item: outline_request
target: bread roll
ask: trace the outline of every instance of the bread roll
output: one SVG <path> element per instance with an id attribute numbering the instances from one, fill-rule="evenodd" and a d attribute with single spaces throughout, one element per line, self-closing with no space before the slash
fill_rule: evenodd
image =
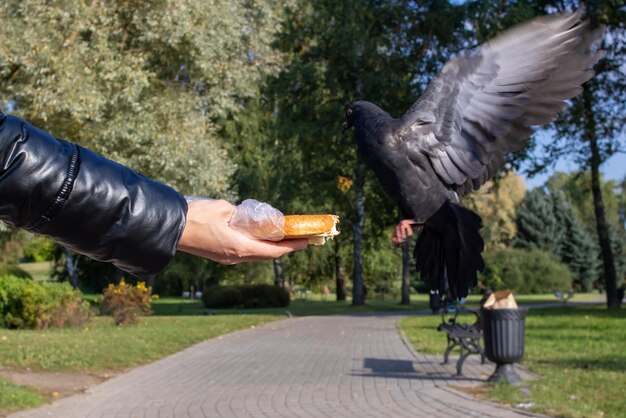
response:
<path id="1" fill-rule="evenodd" d="M 288 215 L 284 216 L 284 239 L 298 239 L 307 238 L 310 244 L 318 245 L 322 245 L 329 239 L 339 234 L 337 227 L 339 221 L 339 217 L 335 215 Z"/>

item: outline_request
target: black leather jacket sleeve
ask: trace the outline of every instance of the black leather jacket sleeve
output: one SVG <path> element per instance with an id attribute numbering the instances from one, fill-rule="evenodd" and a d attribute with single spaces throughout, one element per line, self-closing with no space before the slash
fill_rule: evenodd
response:
<path id="1" fill-rule="evenodd" d="M 0 219 L 8 224 L 50 237 L 62 245 L 97 260 L 111 262 L 123 270 L 139 277 L 160 272 L 174 256 L 185 222 L 187 204 L 183 196 L 167 186 L 149 179 L 121 165 L 78 145 L 56 138 L 18 118 L 0 114 Z"/>

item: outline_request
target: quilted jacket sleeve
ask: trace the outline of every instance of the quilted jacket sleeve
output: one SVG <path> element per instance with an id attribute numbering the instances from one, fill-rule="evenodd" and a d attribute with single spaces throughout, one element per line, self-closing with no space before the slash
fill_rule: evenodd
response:
<path id="1" fill-rule="evenodd" d="M 167 186 L 149 179 L 121 165 L 78 145 L 56 138 L 18 118 L 0 114 L 0 220 L 35 233 L 49 236 L 62 245 L 97 260 L 111 262 L 123 270 L 138 276 L 154 274 L 162 270 L 174 256 L 185 222 L 187 204 L 183 196 Z"/>

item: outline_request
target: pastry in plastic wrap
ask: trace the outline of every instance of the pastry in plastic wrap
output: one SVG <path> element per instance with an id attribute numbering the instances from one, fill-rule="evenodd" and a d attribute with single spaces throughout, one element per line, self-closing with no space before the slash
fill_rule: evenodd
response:
<path id="1" fill-rule="evenodd" d="M 265 240 L 278 241 L 286 239 L 308 239 L 310 244 L 323 245 L 326 241 L 339 234 L 337 227 L 339 216 L 329 214 L 319 215 L 284 215 L 270 205 L 253 199 L 247 199 L 237 206 L 230 221 L 231 226 L 256 238 Z"/>

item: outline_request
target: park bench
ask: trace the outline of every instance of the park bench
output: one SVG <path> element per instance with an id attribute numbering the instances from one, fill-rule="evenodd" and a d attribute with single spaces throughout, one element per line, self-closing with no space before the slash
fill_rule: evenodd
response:
<path id="1" fill-rule="evenodd" d="M 480 316 L 480 310 L 465 308 L 456 305 L 451 313 L 445 309 L 441 312 L 442 322 L 438 327 L 438 331 L 446 332 L 447 342 L 447 346 L 444 355 L 444 364 L 448 364 L 450 352 L 458 346 L 460 350 L 460 356 L 457 362 L 457 375 L 462 375 L 462 369 L 464 361 L 468 356 L 473 354 L 481 356 L 481 364 L 485 364 L 485 356 L 483 348 L 481 344 L 482 336 L 482 320 Z M 473 314 L 476 318 L 473 323 L 465 323 L 459 321 L 462 314 Z"/>

